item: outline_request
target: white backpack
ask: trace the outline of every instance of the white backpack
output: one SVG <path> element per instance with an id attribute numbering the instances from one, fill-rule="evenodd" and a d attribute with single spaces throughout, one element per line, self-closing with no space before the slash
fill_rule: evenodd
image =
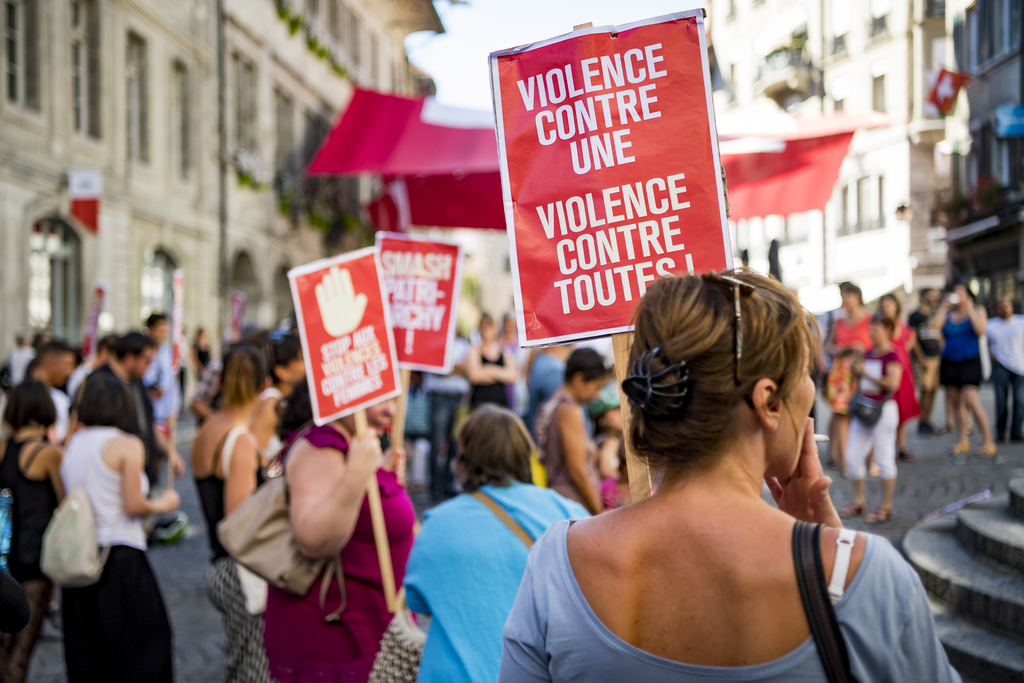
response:
<path id="1" fill-rule="evenodd" d="M 44 533 L 41 552 L 41 568 L 43 573 L 57 584 L 68 587 L 82 587 L 92 585 L 100 580 L 110 547 L 99 548 L 94 510 L 84 488 L 85 482 L 92 467 L 90 466 L 82 480 L 82 484 L 70 495 L 65 497 L 55 512 Z"/>

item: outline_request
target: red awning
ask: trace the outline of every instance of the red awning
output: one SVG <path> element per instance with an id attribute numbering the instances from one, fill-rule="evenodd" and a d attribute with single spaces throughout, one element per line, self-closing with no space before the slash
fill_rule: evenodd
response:
<path id="1" fill-rule="evenodd" d="M 493 113 L 445 107 L 430 98 L 412 99 L 357 88 L 348 106 L 307 169 L 312 175 L 379 174 L 385 181 L 385 189 L 367 208 L 378 228 L 403 230 L 411 225 L 505 229 Z M 733 219 L 794 213 L 825 208 L 855 130 L 893 123 L 884 113 L 859 116 L 836 115 L 808 120 L 779 113 L 773 117 L 757 117 L 758 130 L 722 130 L 721 155 L 727 174 L 730 204 Z"/>
<path id="2" fill-rule="evenodd" d="M 787 215 L 812 210 L 823 210 L 831 196 L 842 163 L 847 153 L 853 134 L 849 132 L 831 136 L 784 141 L 771 141 L 775 144 L 763 145 L 769 151 L 757 151 L 755 146 L 745 153 L 727 154 L 723 148 L 721 159 L 726 170 L 727 184 L 732 220 L 771 215 Z"/>

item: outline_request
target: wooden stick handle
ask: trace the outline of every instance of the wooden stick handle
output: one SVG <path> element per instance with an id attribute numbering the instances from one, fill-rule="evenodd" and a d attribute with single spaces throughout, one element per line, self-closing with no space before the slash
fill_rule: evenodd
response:
<path id="1" fill-rule="evenodd" d="M 647 462 L 638 458 L 633 450 L 629 437 L 632 407 L 627 397 L 622 393 L 621 384 L 628 374 L 629 368 L 629 358 L 632 341 L 632 333 L 619 333 L 612 336 L 616 375 L 620 388 L 620 407 L 623 426 L 623 435 L 628 478 L 632 502 L 638 502 L 652 496 L 652 487 L 650 473 Z"/>
<path id="2" fill-rule="evenodd" d="M 404 447 L 404 436 L 409 390 L 411 378 L 411 370 L 407 369 L 400 369 L 400 377 L 402 389 L 402 394 L 398 397 L 390 433 L 390 443 L 393 448 L 400 448 Z"/>
<path id="3" fill-rule="evenodd" d="M 396 590 L 389 542 L 380 495 L 375 472 L 368 481 L 366 494 L 372 522 L 375 544 L 377 549 L 383 588 L 387 606 L 390 613 L 394 613 L 396 606 Z M 368 429 L 365 411 L 361 410 L 354 414 L 356 437 L 361 437 Z"/>

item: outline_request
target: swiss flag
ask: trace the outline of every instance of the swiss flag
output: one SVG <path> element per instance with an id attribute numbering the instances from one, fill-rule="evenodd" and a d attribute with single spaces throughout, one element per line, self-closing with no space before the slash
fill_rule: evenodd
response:
<path id="1" fill-rule="evenodd" d="M 942 115 L 947 115 L 953 110 L 959 90 L 970 77 L 966 74 L 953 71 L 942 68 L 939 73 L 928 97 L 928 101 L 935 105 Z"/>

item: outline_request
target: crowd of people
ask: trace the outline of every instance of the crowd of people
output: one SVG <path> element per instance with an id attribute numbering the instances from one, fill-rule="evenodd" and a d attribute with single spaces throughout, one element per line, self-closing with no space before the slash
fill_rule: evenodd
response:
<path id="1" fill-rule="evenodd" d="M 59 602 L 69 681 L 173 681 L 172 624 L 146 554 L 155 517 L 178 509 L 181 497 L 161 481 L 189 472 L 200 503 L 210 555 L 205 593 L 224 624 L 225 681 L 366 681 L 370 679 L 394 610 L 366 491 L 371 480 L 380 496 L 393 581 L 403 606 L 427 631 L 417 673 L 419 681 L 695 680 L 714 673 L 723 680 L 825 679 L 794 577 L 791 539 L 803 522 L 818 524 L 824 573 L 830 575 L 843 542 L 852 549 L 843 598 L 834 605 L 856 679 L 958 681 L 935 635 L 927 598 L 915 573 L 883 538 L 840 535 L 841 517 L 868 513 L 864 481 L 874 469 L 882 481 L 882 501 L 865 519 L 876 524 L 892 519 L 898 460 L 912 461 L 905 434 L 916 418 L 922 435 L 957 429 L 956 455 L 970 452 L 970 429 L 981 432 L 980 457 L 995 453 L 997 438 L 1021 439 L 1024 416 L 1024 320 L 1002 299 L 990 321 L 967 286 L 920 293 L 921 306 L 904 321 L 899 300 L 888 294 L 869 312 L 856 285 L 841 285 L 843 306 L 820 328 L 777 281 L 742 270 L 724 275 L 669 278 L 652 284 L 638 306 L 628 379 L 620 387 L 632 405 L 632 420 L 625 424 L 613 366 L 593 344 L 520 350 L 513 317 L 482 317 L 475 332 L 457 338 L 451 375 L 416 374 L 405 423 L 414 463 L 388 437 L 397 408 L 394 399 L 367 408 L 365 432 L 350 417 L 315 427 L 300 340 L 293 327 L 250 331 L 216 356 L 200 330 L 187 355 L 199 379 L 187 402 L 162 314 L 150 316 L 143 330 L 102 337 L 89 359 L 55 339 L 19 340 L 7 363 L 0 486 L 13 494 L 12 542 L 6 568 L 25 596 L 28 617 L 0 646 L 0 680 L 23 681 L 47 610 Z M 301 592 L 249 571 L 223 544 L 217 529 L 276 475 L 286 483 L 287 523 L 296 554 L 317 569 Z M 45 529 L 64 497 L 80 489 L 89 497 L 105 562 L 99 581 L 85 586 L 56 586 L 40 568 Z M 830 456 L 854 485 L 854 503 L 836 512 L 812 436 L 816 375 L 832 408 Z M 654 472 L 655 496 L 633 505 L 626 468 L 626 433 L 635 455 Z M 977 398 L 988 350 L 998 399 L 994 435 Z M 199 424 L 185 463 L 176 450 L 176 422 L 186 402 Z M 950 424 L 940 429 L 930 423 L 938 385 L 944 386 Z M 418 490 L 431 506 L 419 520 L 410 493 Z M 778 506 L 766 506 L 760 495 L 766 480 Z"/>

